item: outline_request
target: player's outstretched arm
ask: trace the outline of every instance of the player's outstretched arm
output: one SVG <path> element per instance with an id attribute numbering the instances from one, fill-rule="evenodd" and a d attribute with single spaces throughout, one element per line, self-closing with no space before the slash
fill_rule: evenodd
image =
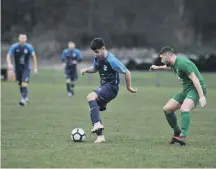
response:
<path id="1" fill-rule="evenodd" d="M 136 93 L 137 91 L 137 89 L 131 87 L 131 74 L 129 70 L 128 69 L 125 73 L 125 78 L 127 90 L 133 93 Z"/>
<path id="2" fill-rule="evenodd" d="M 110 60 L 111 66 L 116 72 L 125 74 L 125 78 L 127 90 L 133 93 L 136 93 L 137 91 L 138 90 L 132 87 L 131 86 L 131 74 L 129 70 L 124 66 L 122 62 L 120 62 L 120 60 L 115 57 L 110 57 L 109 62 Z"/>
<path id="3" fill-rule="evenodd" d="M 96 73 L 97 71 L 93 65 L 92 67 L 83 69 L 81 69 L 81 74 L 83 75 L 87 73 Z"/>
<path id="4" fill-rule="evenodd" d="M 167 65 L 160 66 L 152 65 L 150 68 L 150 70 L 170 70 L 170 67 L 165 66 Z"/>
<path id="5" fill-rule="evenodd" d="M 192 74 L 191 72 L 189 76 L 188 76 L 192 81 L 199 95 L 200 100 L 199 98 L 199 100 L 201 107 L 204 107 L 206 104 L 206 99 L 203 92 L 202 88 L 198 79 L 195 73 L 193 71 Z"/>

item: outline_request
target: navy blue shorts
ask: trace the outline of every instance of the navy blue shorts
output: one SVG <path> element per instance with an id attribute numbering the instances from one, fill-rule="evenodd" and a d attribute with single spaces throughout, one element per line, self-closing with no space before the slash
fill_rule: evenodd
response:
<path id="1" fill-rule="evenodd" d="M 21 68 L 23 67 L 17 69 L 15 70 L 16 78 L 17 82 L 18 80 L 18 82 L 20 86 L 22 82 L 29 83 L 30 73 L 31 72 L 29 68 Z"/>
<path id="2" fill-rule="evenodd" d="M 99 96 L 100 100 L 106 101 L 104 102 L 108 103 L 112 100 L 118 95 L 119 87 L 118 85 L 111 85 L 107 83 L 106 84 L 100 85 L 97 89 L 93 90 L 93 91 Z"/>
<path id="3" fill-rule="evenodd" d="M 70 67 L 66 67 L 65 70 L 65 77 L 66 79 L 70 79 L 72 81 L 76 81 L 78 78 L 78 76 L 76 68 Z"/>
<path id="4" fill-rule="evenodd" d="M 107 83 L 106 84 L 100 85 L 97 89 L 93 90 L 93 91 L 98 95 L 99 99 L 97 102 L 99 106 L 100 111 L 102 111 L 106 110 L 107 103 L 108 103 L 112 100 L 118 95 L 119 87 L 118 85 L 111 85 Z"/>

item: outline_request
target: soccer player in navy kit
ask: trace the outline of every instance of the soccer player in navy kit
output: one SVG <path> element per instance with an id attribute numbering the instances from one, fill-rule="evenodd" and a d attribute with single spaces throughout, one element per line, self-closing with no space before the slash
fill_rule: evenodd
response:
<path id="1" fill-rule="evenodd" d="M 74 90 L 75 82 L 78 78 L 77 71 L 77 63 L 83 60 L 83 57 L 81 55 L 79 50 L 75 48 L 75 43 L 70 41 L 69 43 L 68 41 L 68 48 L 63 50 L 62 57 L 61 56 L 63 64 L 63 65 L 65 68 L 66 85 L 67 93 L 68 91 L 68 96 L 72 96 L 74 94 Z"/>
<path id="2" fill-rule="evenodd" d="M 20 87 L 21 99 L 20 104 L 21 106 L 25 106 L 28 101 L 28 86 L 31 68 L 31 59 L 33 58 L 34 73 L 37 74 L 38 71 L 37 66 L 37 60 L 34 49 L 31 44 L 27 43 L 26 44 L 27 38 L 26 34 L 20 34 L 19 37 L 19 42 L 13 44 L 10 48 L 7 55 L 7 59 L 8 69 L 11 70 L 13 69 L 13 66 L 11 62 L 11 57 L 15 58 L 14 59 L 15 65 L 15 69 L 16 79 L 18 82 Z"/>
<path id="3" fill-rule="evenodd" d="M 92 121 L 93 127 L 91 131 L 92 133 L 96 133 L 98 137 L 97 138 L 95 142 L 96 143 L 100 143 L 105 142 L 105 138 L 103 134 L 103 131 L 104 127 L 101 123 L 99 112 L 99 111 L 103 111 L 106 110 L 107 103 L 108 103 L 116 97 L 118 93 L 119 89 L 119 73 L 121 73 L 125 74 L 126 86 L 129 91 L 133 93 L 137 93 L 137 89 L 132 88 L 131 85 L 131 75 L 129 70 L 111 53 L 106 50 L 104 40 L 100 38 L 95 38 L 91 43 L 91 48 L 94 52 L 95 55 L 94 60 L 93 66 L 89 68 L 83 69 L 81 71 L 82 76 L 86 73 L 96 73 L 98 70 L 100 77 L 100 86 L 88 95 L 87 98 L 90 108 L 90 116 Z"/>

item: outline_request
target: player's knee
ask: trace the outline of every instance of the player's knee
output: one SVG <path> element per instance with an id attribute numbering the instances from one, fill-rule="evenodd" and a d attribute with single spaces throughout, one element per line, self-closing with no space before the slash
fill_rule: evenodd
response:
<path id="1" fill-rule="evenodd" d="M 88 93 L 87 99 L 88 101 L 95 100 L 97 99 L 97 95 L 93 92 L 92 91 L 89 95 Z"/>
<path id="2" fill-rule="evenodd" d="M 28 85 L 28 83 L 24 82 L 22 82 L 21 85 L 23 87 L 27 87 Z"/>
<path id="3" fill-rule="evenodd" d="M 163 107 L 163 110 L 166 115 L 167 114 L 172 112 L 173 111 L 171 107 L 166 105 Z"/>
<path id="4" fill-rule="evenodd" d="M 71 83 L 70 79 L 66 79 L 66 83 Z"/>
<path id="5" fill-rule="evenodd" d="M 180 107 L 180 111 L 183 112 L 187 112 L 191 110 L 189 107 L 183 105 Z"/>
<path id="6" fill-rule="evenodd" d="M 192 110 L 194 107 L 195 109 L 195 105 L 196 106 L 194 101 L 190 99 L 185 99 L 185 100 L 181 106 L 180 109 L 181 112 L 188 112 Z"/>

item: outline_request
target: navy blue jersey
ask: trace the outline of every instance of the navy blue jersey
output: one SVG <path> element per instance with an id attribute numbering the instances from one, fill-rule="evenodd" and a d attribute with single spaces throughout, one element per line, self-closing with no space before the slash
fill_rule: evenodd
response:
<path id="1" fill-rule="evenodd" d="M 71 62 L 75 60 L 76 61 L 80 62 L 83 58 L 81 55 L 79 50 L 78 49 L 74 49 L 70 50 L 68 47 L 68 49 L 64 49 L 63 53 L 62 54 L 62 62 L 63 60 L 66 64 L 66 66 L 76 66 Z"/>
<path id="2" fill-rule="evenodd" d="M 100 77 L 100 81 L 101 85 L 107 83 L 111 84 L 116 85 L 120 83 L 119 74 L 120 73 L 124 73 L 128 70 L 127 69 L 113 54 L 108 52 L 108 54 L 106 58 L 102 59 L 100 59 L 96 57 L 94 57 L 94 61 L 93 65 L 95 69 L 99 72 Z"/>
<path id="3" fill-rule="evenodd" d="M 25 67 L 30 69 L 31 60 L 32 58 L 32 54 L 35 52 L 34 49 L 31 44 L 27 43 L 26 42 L 23 46 L 18 42 L 14 44 L 10 47 L 10 48 L 8 52 L 9 55 L 13 57 L 14 57 L 15 63 L 15 68 L 20 67 L 20 66 Z"/>

